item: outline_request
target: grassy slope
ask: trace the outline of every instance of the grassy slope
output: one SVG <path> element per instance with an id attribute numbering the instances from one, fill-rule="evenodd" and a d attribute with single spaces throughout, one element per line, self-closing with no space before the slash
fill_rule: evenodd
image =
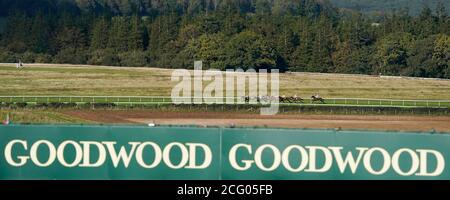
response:
<path id="1" fill-rule="evenodd" d="M 100 96 L 104 95 L 117 96 L 169 96 L 172 88 L 176 83 L 170 81 L 171 70 L 144 68 L 108 67 L 61 65 L 27 65 L 26 69 L 18 70 L 11 64 L 0 64 L 0 95 L 93 95 Z M 406 78 L 390 78 L 363 76 L 324 74 L 314 74 L 297 73 L 293 74 L 281 74 L 280 79 L 280 95 L 296 95 L 308 98 L 312 94 L 318 93 L 327 98 L 379 98 L 402 99 L 450 99 L 450 80 L 430 80 Z"/>
<path id="2" fill-rule="evenodd" d="M 95 123 L 86 120 L 80 119 L 60 113 L 61 112 L 50 110 L 33 110 L 22 109 L 18 110 L 0 110 L 0 121 L 3 121 L 9 113 L 10 119 L 13 123 L 76 123 L 84 124 L 89 123 Z"/>

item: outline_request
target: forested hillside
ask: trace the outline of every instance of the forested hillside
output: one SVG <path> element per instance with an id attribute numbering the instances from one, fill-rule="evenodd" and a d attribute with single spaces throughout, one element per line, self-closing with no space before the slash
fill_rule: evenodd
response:
<path id="1" fill-rule="evenodd" d="M 394 10 L 398 10 L 407 9 L 411 15 L 419 15 L 424 6 L 432 7 L 436 7 L 439 3 L 443 3 L 446 7 L 450 7 L 450 0 L 330 0 L 334 5 L 340 8 L 346 8 L 356 10 L 367 13 L 374 13 L 387 12 L 385 13 L 391 12 Z M 447 10 L 447 13 L 450 14 L 450 10 Z"/>
<path id="2" fill-rule="evenodd" d="M 144 66 L 174 68 L 193 68 L 193 60 L 203 60 L 206 67 L 222 69 L 231 68 L 278 68 L 284 71 L 326 72 L 399 75 L 429 77 L 450 78 L 450 21 L 444 3 L 433 7 L 424 7 L 417 16 L 409 15 L 403 11 L 382 15 L 377 18 L 367 17 L 357 11 L 336 9 L 328 0 L 130 0 L 0 0 L 0 14 L 7 22 L 0 36 L 0 62 L 15 62 L 20 59 L 24 62 L 43 62 L 130 66 Z"/>

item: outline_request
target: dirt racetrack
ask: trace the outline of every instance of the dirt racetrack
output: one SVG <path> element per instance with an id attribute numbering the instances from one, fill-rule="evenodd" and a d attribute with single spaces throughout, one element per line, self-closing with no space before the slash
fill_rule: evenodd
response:
<path id="1" fill-rule="evenodd" d="M 211 126 L 228 126 L 232 125 L 239 126 L 247 126 L 291 128 L 331 128 L 354 129 L 388 130 L 407 131 L 429 131 L 433 129 L 439 132 L 450 132 L 450 117 L 446 116 L 370 116 L 348 115 L 317 115 L 283 114 L 272 116 L 263 116 L 256 114 L 209 112 L 172 112 L 150 111 L 140 110 L 136 111 L 112 110 L 74 110 L 72 111 L 63 111 L 64 114 L 91 121 L 102 123 L 124 123 L 145 124 L 152 123 L 164 125 L 188 125 Z"/>

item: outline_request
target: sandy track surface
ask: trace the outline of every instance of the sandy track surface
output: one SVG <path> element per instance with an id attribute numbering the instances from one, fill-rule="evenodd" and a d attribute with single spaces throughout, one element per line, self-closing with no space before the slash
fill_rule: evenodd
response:
<path id="1" fill-rule="evenodd" d="M 390 116 L 328 115 L 286 115 L 264 116 L 256 114 L 201 112 L 170 112 L 148 111 L 143 110 L 137 111 L 91 110 L 87 111 L 79 110 L 73 111 L 65 111 L 62 113 L 72 116 L 87 120 L 103 123 L 130 123 L 141 124 L 154 123 L 158 124 L 214 126 L 228 126 L 232 125 L 241 126 L 277 127 L 290 128 L 331 128 L 354 129 L 389 130 L 410 131 L 429 131 L 433 129 L 440 132 L 450 132 L 450 117 L 406 116 Z"/>

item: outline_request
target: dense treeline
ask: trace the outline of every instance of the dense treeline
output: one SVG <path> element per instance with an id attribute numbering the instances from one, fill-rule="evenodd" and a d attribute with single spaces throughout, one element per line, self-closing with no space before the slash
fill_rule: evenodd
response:
<path id="1" fill-rule="evenodd" d="M 15 62 L 20 59 L 24 62 L 45 62 L 129 66 L 147 66 L 173 68 L 193 68 L 193 60 L 203 60 L 205 67 L 222 69 L 233 68 L 276 68 L 287 71 L 329 72 L 398 75 L 428 77 L 450 78 L 450 19 L 443 3 L 433 8 L 425 7 L 418 16 L 411 16 L 404 10 L 384 15 L 375 19 L 354 11 L 339 11 L 325 0 L 175 0 L 171 1 L 153 0 L 78 0 L 75 5 L 69 3 L 74 1 L 40 1 L 45 2 L 53 2 L 52 6 L 35 5 L 36 9 L 21 8 L 20 3 L 8 11 L 5 30 L 0 36 L 0 62 Z"/>
<path id="2" fill-rule="evenodd" d="M 450 7 L 450 1 L 446 0 L 330 0 L 336 7 L 350 9 L 372 14 L 381 13 L 391 12 L 393 10 L 397 10 L 401 9 L 408 8 L 410 14 L 415 15 L 419 15 L 424 5 L 431 7 L 436 7 L 439 3 L 443 3 L 446 7 Z M 447 13 L 450 14 L 450 10 L 447 10 Z"/>

